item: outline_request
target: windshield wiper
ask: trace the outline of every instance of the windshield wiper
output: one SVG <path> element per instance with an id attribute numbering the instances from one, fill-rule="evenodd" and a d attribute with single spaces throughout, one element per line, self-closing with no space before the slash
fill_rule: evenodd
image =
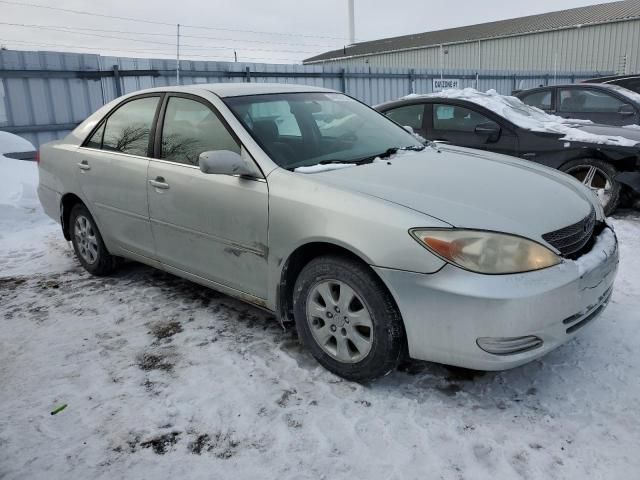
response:
<path id="1" fill-rule="evenodd" d="M 359 162 L 357 161 L 348 160 L 334 159 L 329 159 L 327 160 L 322 160 L 317 163 L 317 164 L 321 165 L 334 164 L 356 164 Z"/>
<path id="2" fill-rule="evenodd" d="M 400 149 L 402 150 L 417 151 L 421 151 L 425 149 L 427 147 L 424 145 L 417 145 L 413 146 L 408 146 Z"/>

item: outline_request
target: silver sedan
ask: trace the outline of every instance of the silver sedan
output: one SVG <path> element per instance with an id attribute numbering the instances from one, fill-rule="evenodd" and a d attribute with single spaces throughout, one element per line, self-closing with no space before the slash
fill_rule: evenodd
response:
<path id="1" fill-rule="evenodd" d="M 348 379 L 363 381 L 389 373 L 403 356 L 476 369 L 495 370 L 515 367 L 538 357 L 566 342 L 601 312 L 610 298 L 618 262 L 617 240 L 593 194 L 569 176 L 532 163 L 485 152 L 422 142 L 396 123 L 346 95 L 322 88 L 268 84 L 214 84 L 145 90 L 114 100 L 91 116 L 66 137 L 41 148 L 39 197 L 46 212 L 61 223 L 65 238 L 71 241 L 81 264 L 94 275 L 109 275 L 122 257 L 145 263 L 229 294 L 275 313 L 284 322 L 295 322 L 301 340 L 324 367 Z"/>

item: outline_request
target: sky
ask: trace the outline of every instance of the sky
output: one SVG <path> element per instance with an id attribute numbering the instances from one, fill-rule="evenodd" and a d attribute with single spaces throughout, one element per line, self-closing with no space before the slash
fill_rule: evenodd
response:
<path id="1" fill-rule="evenodd" d="M 347 0 L 302 1 L 290 0 L 137 0 L 110 0 L 106 2 L 94 0 L 0 0 L 0 45 L 10 49 L 67 51 L 136 57 L 176 58 L 176 23 L 181 23 L 181 58 L 196 60 L 235 60 L 248 62 L 295 63 L 328 50 L 339 48 L 348 43 Z M 495 0 L 459 0 L 452 2 L 413 0 L 355 0 L 356 41 L 363 41 L 480 23 L 606 2 L 595 0 L 538 0 L 534 2 Z M 56 9 L 76 10 L 91 13 L 86 15 Z"/>

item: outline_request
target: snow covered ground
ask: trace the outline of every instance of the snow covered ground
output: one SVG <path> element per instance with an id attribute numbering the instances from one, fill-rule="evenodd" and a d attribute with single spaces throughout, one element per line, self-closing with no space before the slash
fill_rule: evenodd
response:
<path id="1" fill-rule="evenodd" d="M 512 371 L 479 375 L 425 363 L 413 363 L 369 386 L 347 382 L 323 370 L 298 344 L 293 331 L 283 331 L 273 317 L 233 299 L 175 277 L 131 262 L 110 278 L 93 278 L 80 268 L 57 226 L 43 215 L 35 198 L 36 164 L 0 158 L 0 479 L 224 478 L 245 479 L 433 478 L 456 479 L 491 479 L 640 478 L 640 215 L 628 212 L 613 220 L 621 243 L 621 264 L 613 299 L 604 314 L 572 342 L 538 361 Z M 49 413 L 63 403 L 69 406 L 54 416 Z"/>

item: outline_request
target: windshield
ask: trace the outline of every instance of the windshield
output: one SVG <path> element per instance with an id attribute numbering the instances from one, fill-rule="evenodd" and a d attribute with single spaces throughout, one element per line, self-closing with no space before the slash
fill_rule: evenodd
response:
<path id="1" fill-rule="evenodd" d="M 613 90 L 636 102 L 640 102 L 640 93 L 636 92 L 630 84 L 628 88 L 621 86 L 613 84 L 607 84 Z M 640 87 L 640 81 L 638 85 Z"/>
<path id="2" fill-rule="evenodd" d="M 259 95 L 225 98 L 225 102 L 274 162 L 287 169 L 324 163 L 357 163 L 369 158 L 386 154 L 394 149 L 418 149 L 424 147 L 414 136 L 384 116 L 348 96 L 336 93 L 326 93 L 314 92 Z"/>

